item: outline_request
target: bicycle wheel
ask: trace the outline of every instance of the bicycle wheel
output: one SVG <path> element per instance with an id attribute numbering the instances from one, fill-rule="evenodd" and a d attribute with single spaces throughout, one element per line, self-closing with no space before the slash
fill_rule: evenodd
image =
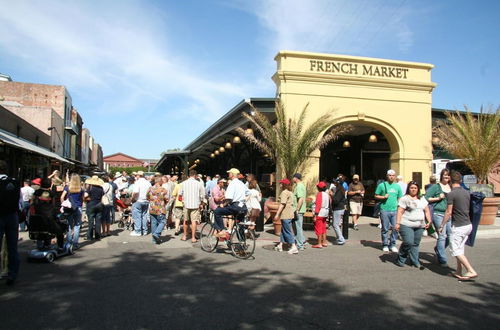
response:
<path id="1" fill-rule="evenodd" d="M 256 244 L 254 235 L 252 231 L 247 229 L 245 226 L 237 226 L 230 236 L 230 246 L 234 256 L 240 259 L 247 259 L 252 256 L 255 250 L 255 246 Z"/>
<path id="2" fill-rule="evenodd" d="M 200 241 L 201 249 L 204 251 L 209 252 L 213 252 L 216 248 L 218 244 L 218 238 L 214 236 L 216 232 L 215 228 L 213 227 L 212 223 L 208 222 L 202 226 L 200 233 Z"/>

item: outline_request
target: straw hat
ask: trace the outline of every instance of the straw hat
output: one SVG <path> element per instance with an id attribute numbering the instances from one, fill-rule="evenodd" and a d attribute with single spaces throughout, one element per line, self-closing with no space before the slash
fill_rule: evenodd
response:
<path id="1" fill-rule="evenodd" d="M 95 175 L 85 181 L 85 184 L 88 184 L 98 186 L 102 186 L 104 183 L 104 181 L 97 176 Z"/>

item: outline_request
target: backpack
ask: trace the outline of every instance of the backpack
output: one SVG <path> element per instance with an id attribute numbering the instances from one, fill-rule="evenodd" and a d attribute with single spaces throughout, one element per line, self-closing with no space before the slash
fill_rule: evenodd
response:
<path id="1" fill-rule="evenodd" d="M 13 213 L 19 211 L 20 187 L 19 183 L 16 179 L 7 177 L 2 177 L 0 180 L 0 215 L 5 215 Z"/>

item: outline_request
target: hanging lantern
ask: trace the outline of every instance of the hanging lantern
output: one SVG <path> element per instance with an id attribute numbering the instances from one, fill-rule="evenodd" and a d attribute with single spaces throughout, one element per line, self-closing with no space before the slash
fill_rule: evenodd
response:
<path id="1" fill-rule="evenodd" d="M 225 149 L 231 149 L 232 147 L 231 143 L 228 141 L 225 145 Z"/>
<path id="2" fill-rule="evenodd" d="M 197 159 L 195 160 L 195 164 L 198 164 L 200 161 L 201 160 Z"/>
<path id="3" fill-rule="evenodd" d="M 351 146 L 349 141 L 347 140 L 346 139 L 343 143 L 343 147 L 345 148 L 349 148 Z"/>
<path id="4" fill-rule="evenodd" d="M 225 152 L 225 148 L 221 146 L 218 150 L 219 150 L 220 154 L 221 153 Z"/>
<path id="5" fill-rule="evenodd" d="M 249 135 L 253 135 L 253 130 L 250 125 L 251 124 L 249 124 L 246 129 L 245 132 L 245 133 Z"/>
<path id="6" fill-rule="evenodd" d="M 210 158 L 215 158 L 215 154 L 213 153 L 211 153 L 210 156 Z"/>
<path id="7" fill-rule="evenodd" d="M 219 150 L 215 150 L 214 153 L 217 157 L 219 154 Z"/>
<path id="8" fill-rule="evenodd" d="M 378 139 L 376 135 L 372 133 L 369 137 L 368 142 L 373 143 L 379 142 L 378 141 Z"/>
<path id="9" fill-rule="evenodd" d="M 239 136 L 235 136 L 233 139 L 233 143 L 236 144 L 242 143 L 241 142 L 241 140 Z"/>

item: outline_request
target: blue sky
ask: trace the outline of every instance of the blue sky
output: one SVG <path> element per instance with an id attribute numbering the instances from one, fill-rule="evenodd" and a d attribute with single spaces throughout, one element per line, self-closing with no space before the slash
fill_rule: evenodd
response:
<path id="1" fill-rule="evenodd" d="M 431 77 L 438 85 L 433 94 L 433 108 L 462 109 L 464 104 L 477 111 L 482 104 L 498 106 L 500 93 L 500 1 L 423 0 L 241 0 L 91 1 L 22 1 L 0 0 L 0 73 L 9 74 L 16 81 L 66 85 L 90 132 L 102 146 L 105 155 L 120 151 L 140 158 L 157 158 L 162 151 L 186 145 L 217 119 L 245 97 L 273 97 L 276 90 L 271 78 L 275 70 L 274 57 L 279 50 L 295 50 L 332 53 L 431 63 L 436 65 Z"/>

